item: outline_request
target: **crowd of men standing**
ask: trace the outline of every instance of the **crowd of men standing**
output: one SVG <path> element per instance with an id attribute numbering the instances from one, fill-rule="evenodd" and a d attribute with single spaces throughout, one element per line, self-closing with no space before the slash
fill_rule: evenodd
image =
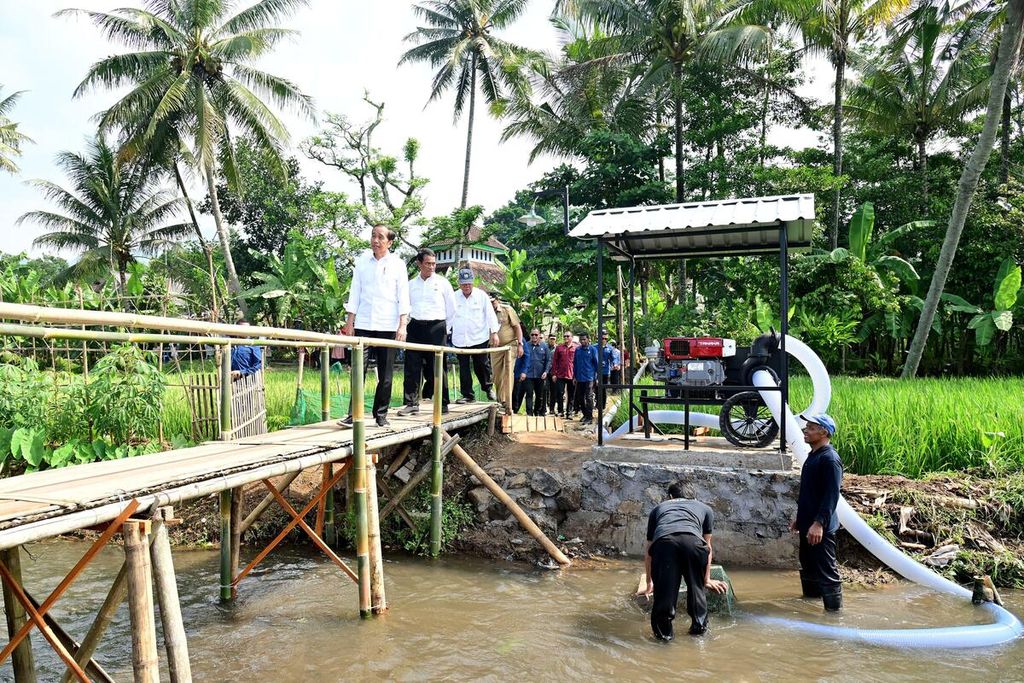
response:
<path id="1" fill-rule="evenodd" d="M 342 334 L 443 346 L 482 350 L 505 346 L 513 351 L 458 355 L 460 404 L 475 402 L 474 375 L 489 400 L 501 402 L 508 414 L 519 411 L 525 398 L 527 415 L 543 416 L 549 411 L 568 419 L 580 414 L 582 424 L 592 423 L 597 382 L 602 375 L 605 383 L 621 383 L 622 356 L 618 348 L 604 336 L 603 358 L 585 331 L 575 335 L 566 330 L 561 345 L 553 334 L 545 340 L 539 329 L 532 329 L 527 339 L 517 311 L 494 295 L 474 285 L 474 272 L 466 266 L 458 270 L 458 292 L 446 279 L 436 273 L 436 255 L 431 249 L 421 248 L 414 257 L 419 273 L 408 280 L 405 262 L 391 251 L 397 235 L 383 224 L 372 228 L 370 249 L 356 258 Z M 433 353 L 406 350 L 402 407 L 398 415 L 418 414 L 420 399 L 433 400 Z M 379 426 L 387 426 L 396 349 L 370 346 L 368 352 L 377 365 L 378 381 L 371 415 Z M 446 376 L 441 389 L 442 412 L 448 412 L 450 397 Z M 338 423 L 347 427 L 352 425 L 351 414 Z"/>

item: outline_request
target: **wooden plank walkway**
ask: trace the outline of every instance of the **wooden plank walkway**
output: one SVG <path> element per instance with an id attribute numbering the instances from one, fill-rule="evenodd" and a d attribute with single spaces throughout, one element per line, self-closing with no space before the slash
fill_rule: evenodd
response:
<path id="1" fill-rule="evenodd" d="M 168 505 L 316 465 L 343 460 L 351 456 L 353 430 L 340 428 L 333 420 L 230 441 L 204 443 L 194 447 L 111 461 L 104 461 L 37 472 L 0 480 L 0 549 L 113 520 L 130 499 L 138 499 L 144 508 L 153 505 Z M 366 451 L 431 437 L 431 412 L 429 403 L 424 403 L 419 415 L 405 417 L 389 416 L 390 428 L 380 428 L 367 419 Z M 487 420 L 491 403 L 474 403 L 466 405 L 452 404 L 442 423 L 448 431 Z"/>

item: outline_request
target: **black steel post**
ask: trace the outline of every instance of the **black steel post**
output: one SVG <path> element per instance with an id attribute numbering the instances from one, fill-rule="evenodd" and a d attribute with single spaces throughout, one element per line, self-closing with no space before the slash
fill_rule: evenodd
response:
<path id="1" fill-rule="evenodd" d="M 636 373 L 636 359 L 637 357 L 635 345 L 634 326 L 634 300 L 635 278 L 635 259 L 630 258 L 629 285 L 629 303 L 628 307 L 629 325 L 629 377 L 626 379 L 629 385 L 628 426 L 628 431 L 631 435 L 634 431 L 633 424 L 634 391 L 633 386 Z"/>
<path id="2" fill-rule="evenodd" d="M 788 320 L 789 302 L 788 279 L 788 232 L 785 224 L 780 224 L 779 232 L 780 262 L 781 337 L 780 344 L 781 404 L 780 445 L 780 452 L 785 453 L 787 448 L 787 442 L 786 417 L 789 397 L 788 388 L 788 356 L 786 350 L 786 339 L 789 328 Z"/>
<path id="3" fill-rule="evenodd" d="M 568 237 L 570 230 L 569 205 L 569 187 L 565 185 L 563 196 L 563 209 L 564 213 L 563 218 L 563 225 L 564 235 Z"/>
<path id="4" fill-rule="evenodd" d="M 603 446 L 603 431 L 604 387 L 602 370 L 603 356 L 603 331 L 604 327 L 603 312 L 603 244 L 599 238 L 597 244 L 597 278 L 598 282 L 597 303 L 598 318 L 597 323 L 598 364 L 597 371 L 597 440 L 599 446 Z"/>

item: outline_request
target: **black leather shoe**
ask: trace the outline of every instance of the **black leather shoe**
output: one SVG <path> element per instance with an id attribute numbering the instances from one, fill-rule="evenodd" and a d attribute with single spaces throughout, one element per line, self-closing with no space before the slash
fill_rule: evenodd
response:
<path id="1" fill-rule="evenodd" d="M 448 404 L 446 404 L 442 406 L 442 414 L 449 414 L 450 410 Z"/>
<path id="2" fill-rule="evenodd" d="M 337 425 L 346 429 L 351 429 L 353 425 L 353 419 L 351 415 L 350 415 L 338 421 Z"/>
<path id="3" fill-rule="evenodd" d="M 382 427 L 389 427 L 390 423 L 385 416 L 376 416 L 376 422 L 377 426 Z"/>

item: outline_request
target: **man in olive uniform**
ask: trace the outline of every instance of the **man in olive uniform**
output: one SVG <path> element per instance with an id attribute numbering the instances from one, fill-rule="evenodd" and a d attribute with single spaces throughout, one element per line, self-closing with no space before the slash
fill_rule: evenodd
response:
<path id="1" fill-rule="evenodd" d="M 506 347 L 515 344 L 516 352 L 516 358 L 522 357 L 524 353 L 522 327 L 519 316 L 511 306 L 500 301 L 497 296 L 492 293 L 491 298 L 492 305 L 499 324 L 499 329 L 497 333 L 499 347 Z M 511 376 L 511 367 L 508 352 L 492 354 L 492 364 L 497 397 L 491 396 L 491 400 L 498 400 L 505 408 L 506 414 L 512 415 L 512 396 L 513 382 Z"/>

